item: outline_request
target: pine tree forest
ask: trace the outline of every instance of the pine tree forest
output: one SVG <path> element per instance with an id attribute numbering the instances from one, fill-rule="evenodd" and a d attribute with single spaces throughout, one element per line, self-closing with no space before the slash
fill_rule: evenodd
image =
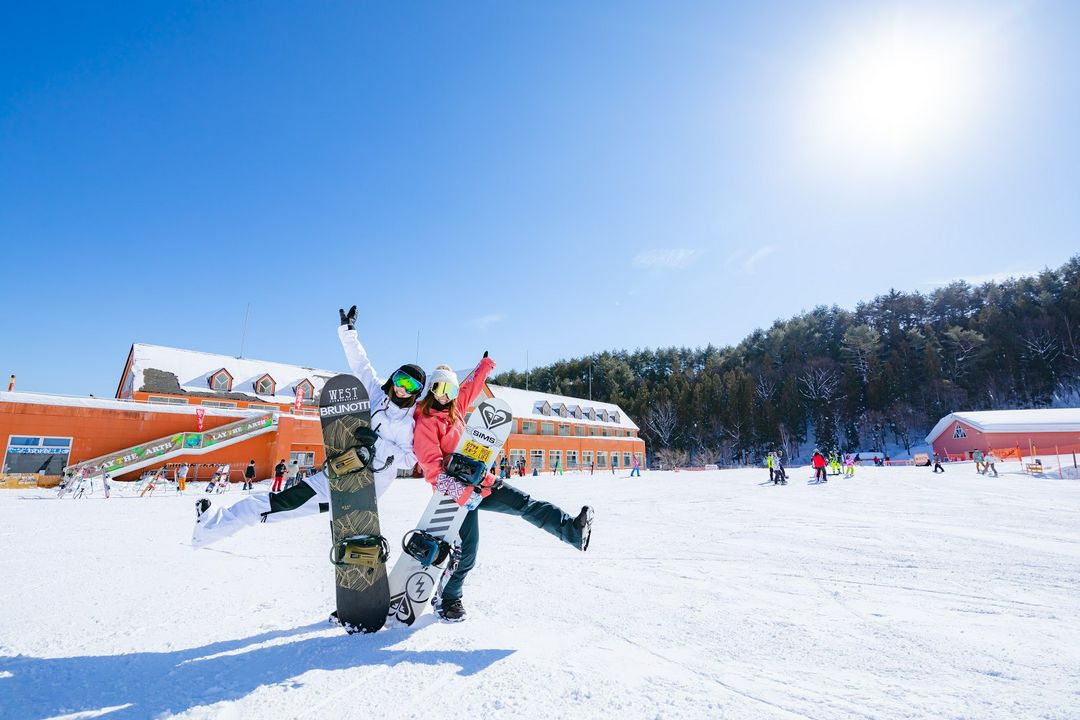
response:
<path id="1" fill-rule="evenodd" d="M 1080 405 L 1080 254 L 1055 271 L 1048 269 L 1036 276 L 978 285 L 955 282 L 927 294 L 890 291 L 851 310 L 821 306 L 753 333 L 735 347 L 673 348 L 610 351 L 530 370 L 528 389 L 587 398 L 591 381 L 592 399 L 620 404 L 640 426 L 652 455 L 668 453 L 686 462 L 755 463 L 768 449 L 782 449 L 794 459 L 808 442 L 829 450 L 880 450 L 890 444 L 910 448 L 921 443 L 938 419 L 953 411 Z M 525 388 L 526 373 L 511 370 L 492 379 L 495 384 Z"/>

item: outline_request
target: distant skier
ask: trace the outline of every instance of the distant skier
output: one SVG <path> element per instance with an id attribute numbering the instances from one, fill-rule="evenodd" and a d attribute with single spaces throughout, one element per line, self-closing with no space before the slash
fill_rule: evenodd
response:
<path id="1" fill-rule="evenodd" d="M 845 467 L 844 473 L 845 477 L 853 477 L 855 472 L 855 464 L 854 457 L 850 453 L 846 455 L 844 463 Z"/>
<path id="2" fill-rule="evenodd" d="M 985 474 L 985 468 L 983 464 L 984 456 L 981 450 L 976 449 L 972 453 L 972 458 L 975 463 L 975 468 L 978 474 Z"/>
<path id="3" fill-rule="evenodd" d="M 279 492 L 283 490 L 283 485 L 284 477 L 287 471 L 287 467 L 285 463 L 284 459 L 280 459 L 278 464 L 274 467 L 274 480 L 271 488 L 271 492 Z"/>
<path id="4" fill-rule="evenodd" d="M 339 310 L 341 323 L 338 334 L 350 368 L 368 390 L 371 412 L 371 440 L 374 444 L 374 477 L 377 496 L 381 496 L 396 477 L 399 469 L 411 471 L 417 460 L 413 451 L 413 408 L 425 385 L 426 375 L 420 367 L 411 364 L 402 366 L 385 381 L 379 378 L 357 336 L 355 326 L 357 311 L 355 305 L 347 312 Z M 232 535 L 242 528 L 265 522 L 304 516 L 328 511 L 330 496 L 328 480 L 322 471 L 300 481 L 293 487 L 282 492 L 252 494 L 228 507 L 209 508 L 209 504 L 197 509 L 197 522 L 193 532 L 192 545 L 198 548 Z M 275 484 L 279 489 L 286 467 L 283 459 L 275 469 Z"/>
<path id="5" fill-rule="evenodd" d="M 768 470 L 769 478 L 769 482 L 776 484 L 777 482 L 775 478 L 774 464 L 775 460 L 773 452 L 768 452 L 766 456 L 765 463 Z"/>
<path id="6" fill-rule="evenodd" d="M 475 564 L 479 543 L 478 511 L 483 510 L 518 516 L 582 551 L 588 549 L 594 509 L 584 505 L 576 517 L 570 516 L 551 503 L 531 499 L 529 495 L 507 483 L 498 481 L 490 472 L 485 479 L 484 498 L 476 509 L 468 512 L 460 530 L 461 556 L 459 564 L 446 583 L 435 609 L 443 620 L 454 622 L 464 620 L 466 613 L 461 601 L 464 580 Z M 426 480 L 434 487 L 443 471 L 445 458 L 455 450 L 464 430 L 464 412 L 481 393 L 486 379 L 495 365 L 486 351 L 476 369 L 459 385 L 457 375 L 447 365 L 439 365 L 432 374 L 430 391 L 417 405 L 414 444 L 417 459 L 423 470 Z"/>
<path id="7" fill-rule="evenodd" d="M 630 477 L 634 477 L 635 476 L 640 477 L 640 464 L 638 459 L 635 454 L 632 464 L 632 467 Z"/>
<path id="8" fill-rule="evenodd" d="M 812 458 L 812 465 L 815 470 L 815 481 L 820 482 L 827 482 L 826 465 L 826 459 L 819 450 L 815 449 Z"/>
<path id="9" fill-rule="evenodd" d="M 256 469 L 255 460 L 251 460 L 245 469 L 244 474 L 244 483 L 242 489 L 245 490 L 251 490 L 256 477 Z"/>
<path id="10" fill-rule="evenodd" d="M 996 463 L 997 459 L 992 449 L 987 451 L 984 457 L 984 474 L 989 474 L 989 472 L 993 472 L 994 477 L 998 477 L 998 472 L 996 469 Z"/>

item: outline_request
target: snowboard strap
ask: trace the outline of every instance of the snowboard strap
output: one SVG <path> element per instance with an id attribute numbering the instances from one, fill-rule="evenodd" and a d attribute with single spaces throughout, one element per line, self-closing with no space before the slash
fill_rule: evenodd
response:
<path id="1" fill-rule="evenodd" d="M 361 471 L 369 465 L 372 458 L 370 450 L 362 445 L 360 448 L 351 448 L 343 454 L 327 460 L 324 470 L 332 480 L 347 474 Z"/>
<path id="2" fill-rule="evenodd" d="M 357 535 L 344 538 L 331 548 L 330 559 L 334 565 L 344 566 L 353 565 L 374 569 L 381 563 L 385 563 L 389 555 L 388 541 L 381 535 Z"/>

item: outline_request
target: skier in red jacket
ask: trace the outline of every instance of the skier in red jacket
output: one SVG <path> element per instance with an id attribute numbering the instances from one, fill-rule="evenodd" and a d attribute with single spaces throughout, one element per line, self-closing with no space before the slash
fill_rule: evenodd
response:
<path id="1" fill-rule="evenodd" d="M 827 482 L 826 471 L 826 467 L 827 463 L 825 458 L 819 450 L 815 449 L 812 459 L 812 464 L 815 470 L 815 480 L 821 482 Z"/>

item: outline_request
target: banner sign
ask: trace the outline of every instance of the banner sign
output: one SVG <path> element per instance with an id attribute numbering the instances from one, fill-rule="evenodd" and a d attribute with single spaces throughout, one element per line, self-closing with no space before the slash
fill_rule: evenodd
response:
<path id="1" fill-rule="evenodd" d="M 297 413 L 300 411 L 301 407 L 304 397 L 304 387 L 301 386 L 297 388 L 295 401 L 294 406 L 294 412 Z"/>
<path id="2" fill-rule="evenodd" d="M 196 411 L 197 431 L 202 432 L 204 428 L 205 409 L 199 408 Z"/>
<path id="3" fill-rule="evenodd" d="M 177 434 L 82 463 L 78 463 L 76 467 L 90 466 L 112 472 L 127 466 L 177 451 L 209 447 L 274 425 L 275 419 L 273 415 L 268 415 L 236 422 L 205 432 L 189 432 Z M 68 448 L 12 448 L 8 451 L 29 452 L 67 453 Z"/>

